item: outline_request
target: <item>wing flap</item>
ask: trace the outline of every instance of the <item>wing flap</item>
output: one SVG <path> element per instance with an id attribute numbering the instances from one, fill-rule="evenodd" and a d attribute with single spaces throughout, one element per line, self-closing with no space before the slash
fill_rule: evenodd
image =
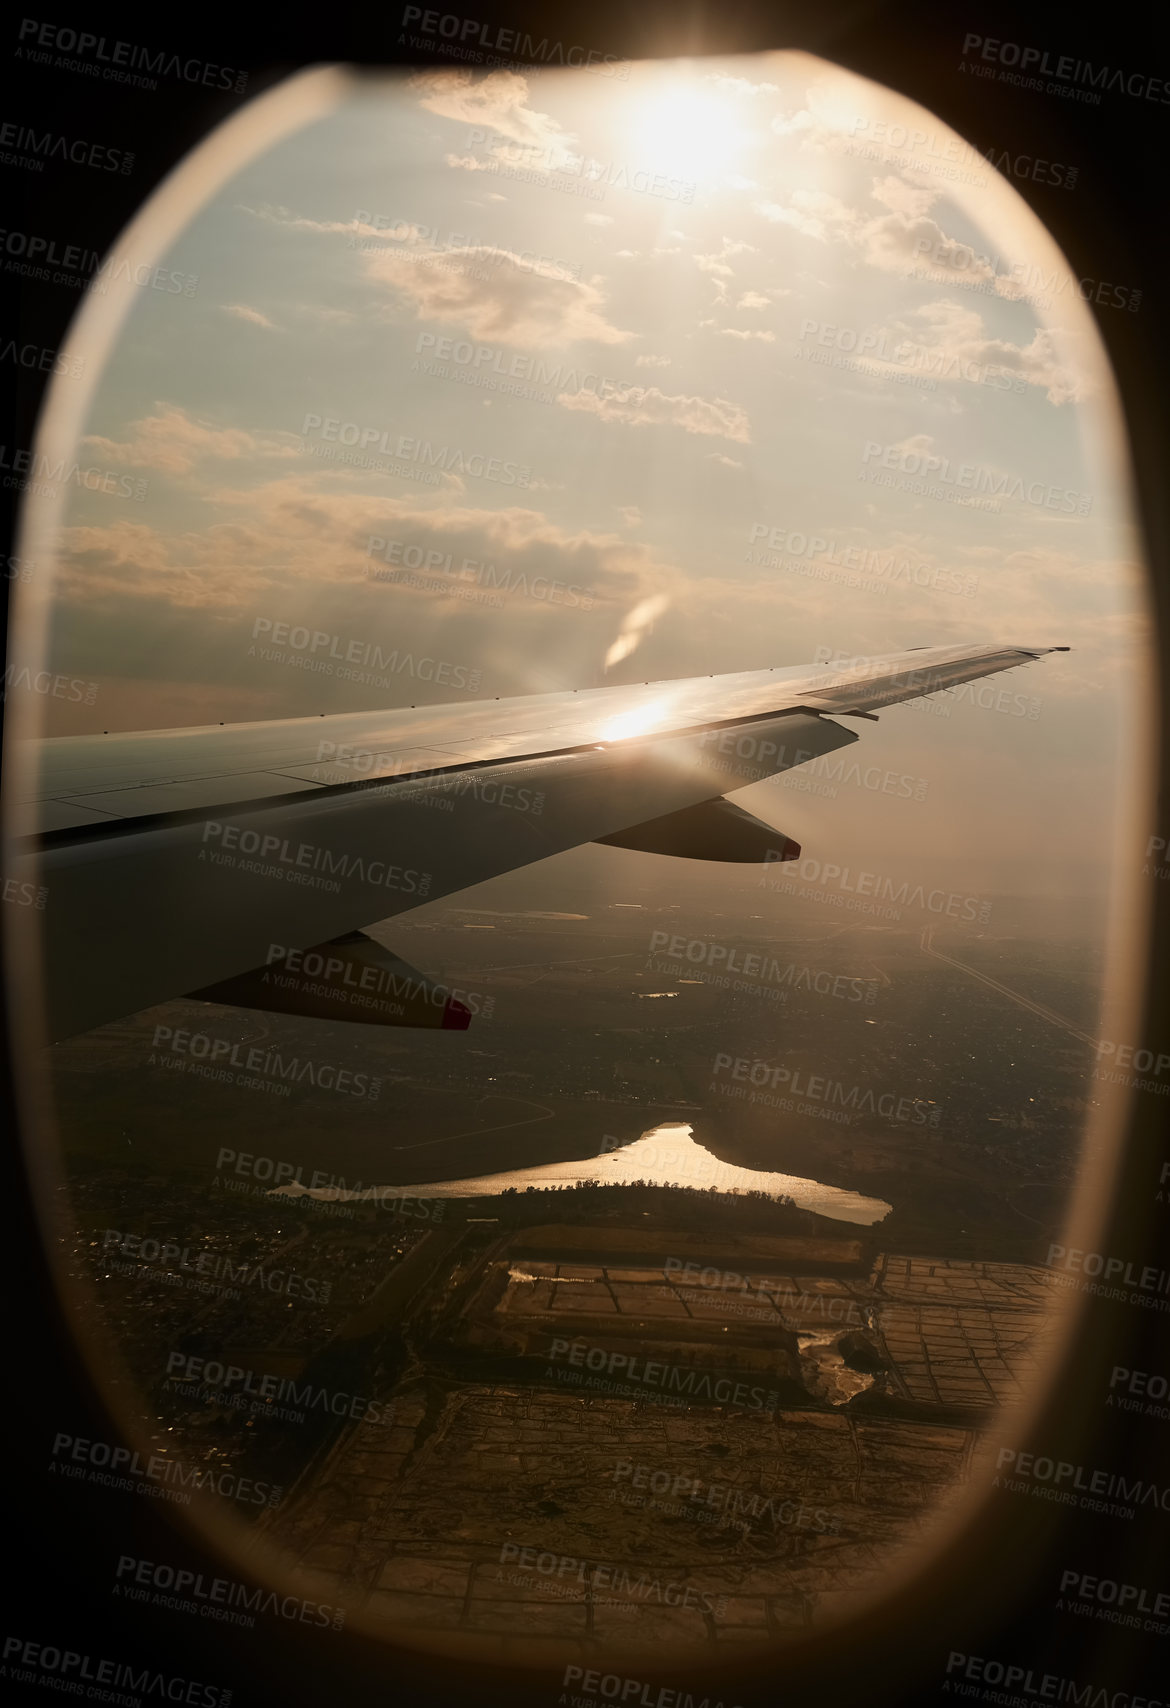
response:
<path id="1" fill-rule="evenodd" d="M 192 998 L 213 1003 L 328 1020 L 403 1027 L 466 1031 L 473 1013 L 447 986 L 430 979 L 359 930 L 330 942 L 308 948 L 272 953 L 266 965 L 189 993 Z"/>
<path id="2" fill-rule="evenodd" d="M 792 860 L 800 857 L 800 846 L 732 802 L 723 799 L 701 803 L 597 839 L 599 844 L 661 855 L 716 862 L 755 863 Z"/>

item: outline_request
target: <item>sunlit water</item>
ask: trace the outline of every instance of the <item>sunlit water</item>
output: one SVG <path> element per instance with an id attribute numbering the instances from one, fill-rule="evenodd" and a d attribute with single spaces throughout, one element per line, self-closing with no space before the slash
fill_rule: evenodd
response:
<path id="1" fill-rule="evenodd" d="M 379 1200 L 404 1192 L 415 1198 L 493 1196 L 509 1189 L 572 1187 L 576 1182 L 593 1181 L 602 1184 L 628 1184 L 639 1181 L 660 1185 L 688 1186 L 704 1190 L 712 1186 L 722 1193 L 741 1194 L 752 1191 L 789 1196 L 799 1207 L 836 1220 L 868 1226 L 882 1220 L 892 1209 L 886 1202 L 812 1180 L 780 1173 L 744 1168 L 721 1161 L 695 1140 L 689 1123 L 666 1123 L 650 1130 L 635 1141 L 593 1157 L 458 1180 L 368 1187 L 364 1189 L 310 1188 L 294 1183 L 277 1188 L 272 1195 L 298 1197 L 306 1195 L 323 1200 Z"/>

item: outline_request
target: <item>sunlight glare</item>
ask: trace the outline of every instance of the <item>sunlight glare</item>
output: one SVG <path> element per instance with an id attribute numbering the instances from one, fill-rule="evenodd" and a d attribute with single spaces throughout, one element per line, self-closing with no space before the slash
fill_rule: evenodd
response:
<path id="1" fill-rule="evenodd" d="M 660 163 L 675 175 L 690 179 L 725 165 L 741 150 L 747 139 L 734 99 L 706 88 L 690 78 L 671 78 L 643 110 L 638 127 L 638 143 L 655 165 Z"/>
<path id="2" fill-rule="evenodd" d="M 672 696 L 666 695 L 634 707 L 610 719 L 598 732 L 599 739 L 605 743 L 617 742 L 648 733 L 661 725 L 673 703 Z"/>

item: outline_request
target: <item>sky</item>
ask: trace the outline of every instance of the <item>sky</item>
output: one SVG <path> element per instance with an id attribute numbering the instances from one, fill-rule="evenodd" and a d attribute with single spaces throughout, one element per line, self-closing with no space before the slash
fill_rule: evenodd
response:
<path id="1" fill-rule="evenodd" d="M 924 783 L 911 801 L 848 786 L 819 796 L 764 783 L 737 799 L 799 839 L 851 836 L 872 864 L 916 850 L 979 883 L 1099 890 L 1108 883 L 1108 837 L 1146 636 L 1135 533 L 1117 468 L 1110 378 L 1096 337 L 1049 239 L 1010 186 L 937 119 L 877 86 L 798 53 L 526 74 L 453 70 L 353 80 L 335 108 L 244 166 L 188 225 L 163 262 L 183 288 L 142 288 L 92 399 L 80 460 L 128 481 L 116 491 L 71 491 L 54 575 L 52 667 L 98 683 L 92 706 L 45 698 L 48 734 L 167 727 L 411 705 L 749 669 L 971 641 L 1074 648 L 999 680 L 1010 699 L 960 697 L 938 713 L 896 707 L 862 732 L 866 759 Z"/>

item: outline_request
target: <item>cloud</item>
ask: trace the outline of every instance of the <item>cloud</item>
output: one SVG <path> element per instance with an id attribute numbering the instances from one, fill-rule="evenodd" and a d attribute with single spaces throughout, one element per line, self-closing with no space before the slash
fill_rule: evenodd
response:
<path id="1" fill-rule="evenodd" d="M 265 315 L 258 310 L 249 306 L 240 304 L 221 305 L 221 311 L 242 320 L 266 329 L 276 329 L 274 323 Z"/>
<path id="2" fill-rule="evenodd" d="M 459 250 L 416 253 L 394 251 L 371 253 L 365 259 L 370 278 L 402 294 L 411 302 L 419 319 L 457 323 L 477 338 L 526 347 L 587 341 L 608 344 L 624 343 L 635 335 L 612 326 L 605 317 L 602 294 L 595 283 L 576 279 L 551 263 L 528 263 L 510 252 L 484 247 L 471 247 Z"/>
<path id="3" fill-rule="evenodd" d="M 916 185 L 905 179 L 893 175 L 874 181 L 871 197 L 894 212 L 917 218 L 926 213 L 938 198 L 940 191 L 933 187 Z"/>
<path id="4" fill-rule="evenodd" d="M 514 575 L 541 576 L 594 591 L 599 600 L 625 603 L 680 572 L 657 558 L 654 548 L 613 533 L 561 527 L 538 510 L 512 506 L 496 511 L 447 499 L 428 505 L 416 495 L 389 497 L 343 487 L 352 476 L 333 468 L 319 474 L 293 473 L 242 491 L 227 488 L 203 497 L 216 508 L 217 519 L 205 527 L 168 532 L 137 521 L 66 528 L 60 562 L 61 595 L 71 608 L 109 608 L 130 601 L 178 610 L 235 613 L 279 605 L 284 615 L 311 613 L 318 628 L 336 597 L 382 598 L 383 590 L 370 580 L 368 569 L 385 565 L 383 558 L 366 555 L 369 538 L 395 539 L 407 551 L 415 546 L 460 561 L 494 562 Z M 442 593 L 415 592 L 403 585 L 394 596 L 410 609 L 432 610 L 445 604 Z M 464 609 L 452 594 L 450 609 Z"/>
<path id="5" fill-rule="evenodd" d="M 908 336 L 932 357 L 941 357 L 944 364 L 957 364 L 960 379 L 974 370 L 978 384 L 987 371 L 1001 369 L 1020 378 L 1025 384 L 1043 389 L 1052 405 L 1080 401 L 1091 394 L 1090 381 L 1076 369 L 1074 350 L 1049 329 L 1038 328 L 1026 346 L 988 335 L 979 312 L 951 301 L 939 300 L 917 309 L 906 321 L 894 323 L 894 333 Z"/>
<path id="6" fill-rule="evenodd" d="M 709 73 L 705 80 L 726 91 L 737 96 L 750 97 L 766 93 L 780 93 L 779 85 L 768 82 L 754 82 L 746 78 L 732 76 L 720 73 Z"/>
<path id="7" fill-rule="evenodd" d="M 935 220 L 924 216 L 910 217 L 903 214 L 892 213 L 867 222 L 850 235 L 850 240 L 870 265 L 902 277 L 914 274 L 943 283 L 953 278 L 965 281 L 989 281 L 995 276 L 989 264 L 978 261 L 971 247 L 947 235 Z M 1021 293 L 1011 280 L 1001 280 L 1005 288 L 1000 294 L 1017 298 Z M 929 264 L 923 261 L 924 256 L 930 256 Z"/>
<path id="8" fill-rule="evenodd" d="M 708 459 L 721 466 L 736 469 L 742 469 L 744 465 L 742 462 L 720 453 L 710 453 Z"/>
<path id="9" fill-rule="evenodd" d="M 858 215 L 836 197 L 824 191 L 799 189 L 791 194 L 788 203 L 764 202 L 757 204 L 757 211 L 771 223 L 786 224 L 802 234 L 823 242 L 850 236 L 857 225 Z"/>
<path id="10" fill-rule="evenodd" d="M 744 253 L 756 253 L 754 246 L 744 241 L 734 240 L 724 237 L 720 249 L 711 253 L 696 253 L 693 258 L 698 268 L 712 278 L 717 291 L 716 302 L 724 302 L 728 299 L 725 280 L 734 277 L 734 269 L 728 264 L 730 259 Z"/>
<path id="11" fill-rule="evenodd" d="M 619 506 L 618 512 L 625 524 L 631 528 L 641 526 L 643 518 L 639 506 Z"/>
<path id="12" fill-rule="evenodd" d="M 356 311 L 330 305 L 302 304 L 299 311 L 308 319 L 321 321 L 327 324 L 346 325 L 354 323 L 358 318 Z"/>
<path id="13" fill-rule="evenodd" d="M 237 203 L 237 211 L 265 223 L 274 224 L 293 230 L 330 235 L 343 234 L 353 236 L 357 235 L 386 237 L 386 233 L 356 221 L 320 221 L 296 214 L 291 210 L 279 204 L 262 203 L 255 207 Z"/>
<path id="14" fill-rule="evenodd" d="M 773 119 L 771 128 L 779 135 L 800 138 L 800 152 L 824 154 L 837 157 L 853 156 L 923 174 L 936 170 L 935 162 L 942 158 L 949 164 L 959 163 L 986 170 L 987 159 L 940 122 L 933 135 L 898 122 L 876 121 L 859 111 L 856 99 L 844 107 L 832 86 L 814 86 L 807 91 L 806 106 Z M 968 172 L 964 180 L 982 189 L 989 179 L 977 178 Z M 920 162 L 912 158 L 921 148 L 924 154 Z"/>
<path id="15" fill-rule="evenodd" d="M 600 227 L 604 227 L 609 226 L 615 223 L 613 216 L 591 212 L 584 215 L 584 223 Z"/>
<path id="16" fill-rule="evenodd" d="M 652 354 L 641 354 L 635 358 L 635 367 L 662 368 L 672 365 L 672 358 L 668 356 Z"/>
<path id="17" fill-rule="evenodd" d="M 527 106 L 528 86 L 526 78 L 507 70 L 494 71 L 479 79 L 467 70 L 443 70 L 416 74 L 408 82 L 423 109 L 467 126 L 486 127 L 515 142 L 537 149 L 566 152 L 571 138 L 551 116 L 535 111 Z"/>
<path id="18" fill-rule="evenodd" d="M 229 460 L 298 456 L 301 442 L 292 435 L 266 437 L 236 428 L 221 428 L 195 419 L 180 408 L 162 403 L 155 405 L 157 413 L 130 423 L 131 437 L 121 442 L 98 435 L 88 435 L 84 442 L 108 460 L 133 467 L 150 468 L 172 475 L 185 475 L 204 459 Z"/>
<path id="19" fill-rule="evenodd" d="M 1093 394 L 1093 383 L 1077 361 L 1078 344 L 1072 336 L 1038 328 L 1026 344 L 990 336 L 979 312 L 953 300 L 939 299 L 913 310 L 903 318 L 867 327 L 859 346 L 859 369 L 875 374 L 904 377 L 915 372 L 939 381 L 985 385 L 1001 391 L 1009 387 L 1013 374 L 1020 384 L 1042 388 L 1053 406 L 1083 400 Z M 959 414 L 960 404 L 944 394 L 939 401 Z"/>
<path id="20" fill-rule="evenodd" d="M 771 128 L 774 133 L 781 136 L 790 136 L 800 134 L 814 133 L 817 128 L 817 121 L 807 108 L 777 115 L 771 120 Z"/>
<path id="21" fill-rule="evenodd" d="M 671 424 L 693 434 L 718 436 L 745 443 L 751 442 L 748 417 L 740 407 L 724 399 L 710 400 L 693 396 L 664 394 L 657 387 L 645 388 L 631 387 L 618 394 L 605 397 L 586 391 L 558 396 L 557 402 L 564 407 L 595 414 L 603 421 L 628 426 Z"/>
<path id="22" fill-rule="evenodd" d="M 735 306 L 741 310 L 760 310 L 769 306 L 769 297 L 757 291 L 745 291 Z"/>
<path id="23" fill-rule="evenodd" d="M 444 156 L 445 163 L 450 167 L 474 172 L 481 171 L 494 172 L 498 170 L 498 163 L 493 160 L 482 160 L 474 156 L 469 155 L 465 156 L 449 153 Z"/>
<path id="24" fill-rule="evenodd" d="M 929 283 L 992 286 L 992 294 L 1007 300 L 1021 300 L 1028 294 L 1023 283 L 998 271 L 989 258 L 978 255 L 972 246 L 948 235 L 932 217 L 891 213 L 860 225 L 850 238 L 867 263 L 901 277 L 912 276 Z"/>
<path id="25" fill-rule="evenodd" d="M 257 617 L 378 645 L 403 659 L 439 659 L 483 673 L 482 693 L 521 693 L 594 684 L 618 614 L 685 579 L 679 565 L 651 546 L 612 532 L 558 526 L 537 509 L 489 510 L 411 494 L 396 498 L 351 489 L 354 476 L 333 468 L 325 491 L 319 475 L 285 475 L 252 491 L 220 493 L 216 521 L 197 528 L 163 528 L 127 518 L 103 526 L 66 528 L 56 553 L 55 588 L 60 600 L 55 645 L 57 667 L 103 679 L 101 725 L 148 729 L 211 721 L 290 716 L 461 699 L 464 695 L 409 665 L 374 678 L 282 668 L 252 638 Z M 395 543 L 394 560 L 446 566 L 399 582 L 389 558 L 367 551 L 371 535 Z M 206 698 L 189 692 L 201 683 Z"/>
<path id="26" fill-rule="evenodd" d="M 716 335 L 729 337 L 744 341 L 758 340 L 771 343 L 775 341 L 775 334 L 770 330 L 723 328 Z"/>
<path id="27" fill-rule="evenodd" d="M 852 132 L 859 122 L 855 102 L 851 102 L 847 119 L 842 110 L 839 87 L 831 85 L 815 85 L 806 90 L 806 106 L 775 116 L 771 122 L 772 131 L 779 136 L 800 136 L 802 152 L 828 152 L 838 154 L 852 152 Z"/>
<path id="28" fill-rule="evenodd" d="M 875 216 L 850 207 L 825 191 L 797 189 L 785 202 L 760 202 L 755 211 L 772 223 L 783 224 L 820 243 L 849 245 L 871 267 L 903 278 L 913 276 L 942 284 L 954 280 L 969 284 L 991 284 L 993 294 L 1010 301 L 1025 298 L 1027 289 L 1016 279 L 1002 274 L 988 257 L 980 256 L 970 245 L 948 235 L 927 212 L 941 192 L 892 175 L 874 181 L 871 197 L 890 211 Z"/>
<path id="29" fill-rule="evenodd" d="M 363 253 L 390 249 L 393 244 L 427 244 L 431 236 L 425 228 L 407 221 L 398 221 L 392 229 L 354 219 L 348 221 L 318 220 L 297 214 L 280 204 L 260 204 L 255 207 L 237 203 L 237 211 L 262 222 L 279 226 L 287 230 L 329 236 L 344 236 L 349 238 L 349 248 L 357 248 L 360 239 Z M 314 312 L 323 317 L 333 312 L 323 306 L 315 305 Z"/>
<path id="30" fill-rule="evenodd" d="M 908 437 L 890 448 L 902 455 L 925 455 L 929 453 L 935 442 L 933 436 L 925 433 L 919 433 Z"/>

